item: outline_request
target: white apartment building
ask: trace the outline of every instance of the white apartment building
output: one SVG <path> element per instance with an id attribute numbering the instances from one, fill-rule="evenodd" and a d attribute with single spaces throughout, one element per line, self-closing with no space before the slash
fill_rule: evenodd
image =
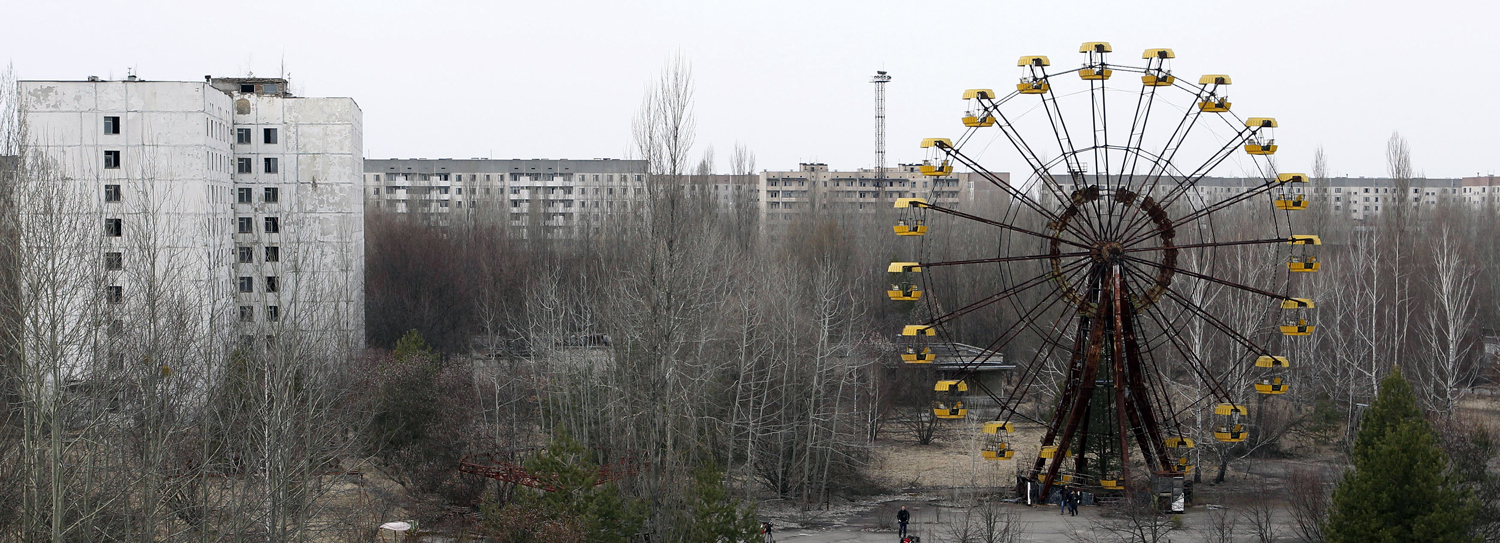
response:
<path id="1" fill-rule="evenodd" d="M 553 238 L 570 238 L 603 226 L 611 217 L 639 212 L 646 197 L 646 161 L 636 160 L 597 159 L 589 160 L 548 159 L 369 159 L 365 161 L 365 202 L 373 211 L 412 215 L 427 225 L 446 226 L 481 223 L 504 224 L 518 237 L 537 235 Z M 716 205 L 727 206 L 754 199 L 753 176 L 710 175 L 689 177 L 682 190 L 711 198 Z"/>
<path id="2" fill-rule="evenodd" d="M 960 208 L 1003 195 L 1004 190 L 975 173 L 955 173 L 948 176 L 934 177 L 920 174 L 919 164 L 902 164 L 886 171 L 882 177 L 873 167 L 848 171 L 831 170 L 824 163 L 801 163 L 796 171 L 765 171 L 760 174 L 758 191 L 764 227 L 771 233 L 779 233 L 799 217 L 816 212 L 829 214 L 870 213 L 893 208 L 895 199 L 909 197 L 925 198 L 934 205 L 952 208 Z M 1009 173 L 995 173 L 1007 185 L 1010 180 Z"/>
<path id="3" fill-rule="evenodd" d="M 269 339 L 289 325 L 334 334 L 352 348 L 364 345 L 362 158 L 362 112 L 352 98 L 301 98 L 288 92 L 285 78 L 206 78 L 202 81 L 148 81 L 132 76 L 125 80 L 23 81 L 19 83 L 31 146 L 58 163 L 67 178 L 83 184 L 96 198 L 105 222 L 98 230 L 79 234 L 102 238 L 107 304 L 131 304 L 141 293 L 140 277 L 169 258 L 173 272 L 192 284 L 202 302 L 205 330 L 224 334 L 225 341 Z M 130 326 L 115 320 L 110 330 Z"/>
<path id="4" fill-rule="evenodd" d="M 1459 178 L 1415 178 L 1406 183 L 1410 194 L 1402 195 L 1394 179 L 1381 177 L 1346 177 L 1315 178 L 1306 183 L 1292 183 L 1285 187 L 1286 193 L 1293 196 L 1304 195 L 1315 202 L 1323 200 L 1333 212 L 1346 213 L 1352 218 L 1358 220 L 1374 217 L 1382 212 L 1382 208 L 1404 200 L 1413 205 L 1432 207 L 1443 201 L 1480 205 L 1500 203 L 1500 179 L 1494 176 Z M 1211 204 L 1243 193 L 1266 182 L 1265 178 L 1205 177 L 1196 182 L 1187 193 L 1196 205 Z M 1152 195 L 1160 198 L 1176 184 L 1164 179 Z M 1060 185 L 1064 192 L 1071 192 L 1075 186 L 1065 177 L 1060 177 Z M 1055 198 L 1044 188 L 1038 188 L 1046 199 L 1055 205 Z M 1094 183 L 1094 176 L 1090 175 L 1087 182 Z"/>

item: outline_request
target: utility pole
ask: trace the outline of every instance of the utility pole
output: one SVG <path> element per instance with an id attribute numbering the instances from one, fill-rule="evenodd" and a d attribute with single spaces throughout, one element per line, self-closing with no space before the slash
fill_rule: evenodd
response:
<path id="1" fill-rule="evenodd" d="M 877 72 L 870 81 L 875 85 L 875 129 L 876 179 L 877 194 L 884 198 L 883 184 L 886 177 L 885 163 L 885 86 L 892 78 L 883 70 Z"/>

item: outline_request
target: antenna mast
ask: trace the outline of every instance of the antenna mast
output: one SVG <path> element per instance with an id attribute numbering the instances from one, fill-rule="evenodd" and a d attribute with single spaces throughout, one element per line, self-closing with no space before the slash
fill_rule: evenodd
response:
<path id="1" fill-rule="evenodd" d="M 872 77 L 871 81 L 875 86 L 875 143 L 876 165 L 876 187 L 880 189 L 886 177 L 885 160 L 885 84 L 889 82 L 891 78 L 886 71 L 877 71 L 876 75 Z M 882 190 L 877 192 L 883 195 L 884 191 Z"/>

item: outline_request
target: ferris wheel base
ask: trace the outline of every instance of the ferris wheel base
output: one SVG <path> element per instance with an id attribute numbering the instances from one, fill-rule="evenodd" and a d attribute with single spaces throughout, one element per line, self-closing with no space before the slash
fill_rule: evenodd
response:
<path id="1" fill-rule="evenodd" d="M 1040 478 L 1017 476 L 1017 502 L 1032 506 L 1046 506 L 1057 505 L 1063 486 L 1072 487 L 1080 496 L 1080 505 L 1102 505 L 1108 503 L 1119 503 L 1127 497 L 1123 481 L 1109 481 L 1109 485 L 1086 485 L 1075 483 L 1061 483 L 1050 487 L 1046 496 L 1041 495 L 1045 486 Z M 1182 472 L 1164 471 L 1154 474 L 1151 478 L 1149 488 L 1152 501 L 1159 512 L 1173 514 L 1183 513 L 1192 499 L 1193 492 L 1192 483 Z M 1138 492 L 1148 488 L 1137 488 Z"/>

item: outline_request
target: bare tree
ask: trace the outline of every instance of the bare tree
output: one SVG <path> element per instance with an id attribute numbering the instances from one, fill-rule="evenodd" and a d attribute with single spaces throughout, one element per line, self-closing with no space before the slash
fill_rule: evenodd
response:
<path id="1" fill-rule="evenodd" d="M 1468 356 L 1474 319 L 1473 308 L 1473 297 L 1475 289 L 1475 276 L 1462 255 L 1463 251 L 1456 237 L 1444 226 L 1434 241 L 1432 249 L 1433 271 L 1429 280 L 1432 295 L 1430 308 L 1422 335 L 1429 349 L 1428 359 L 1417 375 L 1425 390 L 1421 397 L 1425 399 L 1429 410 L 1444 414 L 1452 413 L 1475 372 Z"/>

